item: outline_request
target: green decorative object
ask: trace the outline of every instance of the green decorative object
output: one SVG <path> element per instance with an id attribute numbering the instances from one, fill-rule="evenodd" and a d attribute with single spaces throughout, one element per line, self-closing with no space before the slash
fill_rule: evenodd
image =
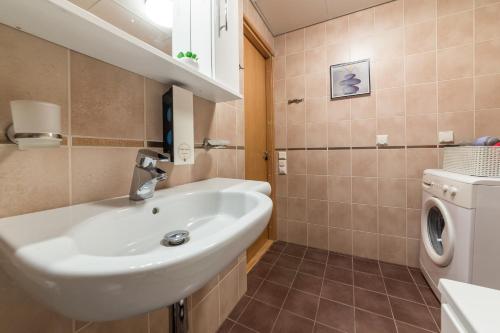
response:
<path id="1" fill-rule="evenodd" d="M 198 59 L 197 54 L 191 51 L 187 51 L 185 52 L 180 52 L 177 54 L 177 58 L 181 59 L 184 58 L 189 58 L 193 60 L 194 61 L 198 61 Z"/>

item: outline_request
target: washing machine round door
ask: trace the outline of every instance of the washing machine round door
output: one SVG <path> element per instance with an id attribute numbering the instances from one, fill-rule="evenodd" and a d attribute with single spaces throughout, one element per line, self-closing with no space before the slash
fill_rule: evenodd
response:
<path id="1" fill-rule="evenodd" d="M 430 197 L 424 204 L 421 219 L 421 231 L 422 242 L 428 255 L 433 262 L 440 266 L 447 266 L 450 262 L 453 256 L 455 237 L 455 231 L 453 222 L 443 202 L 436 198 Z"/>

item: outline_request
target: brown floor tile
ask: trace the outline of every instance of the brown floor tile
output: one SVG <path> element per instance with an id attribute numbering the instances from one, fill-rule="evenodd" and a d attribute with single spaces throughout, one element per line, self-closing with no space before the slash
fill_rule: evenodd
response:
<path id="1" fill-rule="evenodd" d="M 267 304 L 275 306 L 279 308 L 281 307 L 283 303 L 288 292 L 289 288 L 282 285 L 279 285 L 268 281 L 264 281 L 263 283 L 257 291 L 254 296 L 254 298 L 263 302 Z"/>
<path id="2" fill-rule="evenodd" d="M 237 321 L 239 317 L 250 301 L 251 299 L 248 297 L 244 295 L 240 300 L 235 306 L 231 312 L 228 317 L 233 320 Z"/>
<path id="3" fill-rule="evenodd" d="M 252 330 L 241 325 L 237 323 L 232 327 L 230 333 L 254 333 L 256 332 Z"/>
<path id="4" fill-rule="evenodd" d="M 314 327 L 313 333 L 343 333 L 342 331 L 317 323 L 316 323 Z"/>
<path id="5" fill-rule="evenodd" d="M 252 300 L 248 305 L 238 321 L 240 323 L 250 328 L 260 332 L 270 332 L 277 317 L 279 312 L 279 310 L 273 307 L 263 303 L 256 300 Z"/>
<path id="6" fill-rule="evenodd" d="M 390 317 L 392 316 L 390 304 L 387 295 L 366 290 L 358 288 L 354 288 L 354 296 L 355 306 L 360 308 L 366 310 L 385 316 Z"/>
<path id="7" fill-rule="evenodd" d="M 352 285 L 347 285 L 336 281 L 324 280 L 321 293 L 321 297 L 326 298 L 330 300 L 336 301 L 350 305 L 353 305 L 353 289 Z"/>
<path id="8" fill-rule="evenodd" d="M 276 322 L 273 332 L 280 333 L 308 333 L 312 332 L 313 328 L 314 322 L 305 318 L 299 317 L 285 310 L 282 310 Z"/>
<path id="9" fill-rule="evenodd" d="M 386 291 L 382 277 L 378 275 L 365 273 L 356 271 L 354 273 L 354 285 L 358 287 L 378 292 L 385 293 Z"/>
<path id="10" fill-rule="evenodd" d="M 380 275 L 382 275 L 381 274 L 378 261 L 368 259 L 358 258 L 354 258 L 353 261 L 353 269 L 356 271 L 373 274 Z"/>
<path id="11" fill-rule="evenodd" d="M 321 263 L 315 262 L 313 261 L 303 260 L 299 267 L 299 272 L 300 272 L 312 275 L 323 278 L 324 273 L 326 265 Z"/>
<path id="12" fill-rule="evenodd" d="M 249 274 L 250 275 L 255 275 L 258 277 L 262 278 L 266 278 L 267 275 L 272 267 L 273 266 L 263 262 L 258 262 L 252 269 Z"/>
<path id="13" fill-rule="evenodd" d="M 297 270 L 300 264 L 301 260 L 300 258 L 282 254 L 276 262 L 276 265 L 279 266 L 295 270 Z"/>
<path id="14" fill-rule="evenodd" d="M 233 327 L 235 323 L 232 321 L 228 319 L 226 319 L 221 325 L 217 331 L 217 333 L 226 333 L 230 332 L 231 328 Z"/>
<path id="15" fill-rule="evenodd" d="M 442 309 L 438 308 L 429 307 L 429 309 L 433 318 L 438 326 L 440 326 L 441 322 L 441 310 Z"/>
<path id="16" fill-rule="evenodd" d="M 424 276 L 420 270 L 416 268 L 409 268 L 410 273 L 413 278 L 415 283 L 418 285 L 428 286 L 427 281 L 426 281 Z"/>
<path id="17" fill-rule="evenodd" d="M 353 260 L 351 256 L 341 255 L 330 251 L 327 264 L 332 266 L 339 267 L 345 269 L 352 270 L 353 262 L 352 264 Z"/>
<path id="18" fill-rule="evenodd" d="M 418 288 L 422 294 L 426 304 L 431 307 L 439 308 L 440 306 L 440 302 L 433 292 L 429 287 L 423 286 L 418 286 Z"/>
<path id="19" fill-rule="evenodd" d="M 325 278 L 330 280 L 342 282 L 348 284 L 353 284 L 353 272 L 350 270 L 348 270 L 336 267 L 331 266 L 327 266 L 325 272 Z"/>
<path id="20" fill-rule="evenodd" d="M 416 327 L 399 321 L 396 321 L 396 325 L 398 330 L 398 333 L 430 333 L 428 332 L 430 331 L 419 328 Z"/>
<path id="21" fill-rule="evenodd" d="M 426 306 L 419 304 L 403 300 L 390 297 L 390 301 L 394 316 L 396 320 L 404 322 L 423 328 L 430 330 L 435 331 L 437 328 Z"/>
<path id="22" fill-rule="evenodd" d="M 275 241 L 271 246 L 269 249 L 269 250 L 274 251 L 280 253 L 283 251 L 287 244 L 286 242 L 280 241 Z"/>
<path id="23" fill-rule="evenodd" d="M 318 300 L 318 296 L 314 296 L 310 294 L 307 294 L 297 290 L 291 289 L 282 308 L 304 317 L 314 320 L 316 315 Z"/>
<path id="24" fill-rule="evenodd" d="M 284 254 L 301 258 L 303 257 L 306 251 L 307 247 L 301 245 L 291 244 L 289 243 L 284 250 L 283 253 Z"/>
<path id="25" fill-rule="evenodd" d="M 321 291 L 321 288 L 323 280 L 320 278 L 306 274 L 301 273 L 299 272 L 296 277 L 293 283 L 292 288 L 317 295 L 319 295 Z"/>
<path id="26" fill-rule="evenodd" d="M 413 281 L 406 266 L 404 266 L 393 264 L 381 262 L 380 265 L 381 270 L 384 277 L 390 278 L 407 282 L 413 282 Z"/>
<path id="27" fill-rule="evenodd" d="M 328 251 L 320 249 L 310 248 L 308 248 L 303 259 L 310 260 L 322 263 L 326 263 L 328 258 Z"/>
<path id="28" fill-rule="evenodd" d="M 249 297 L 253 296 L 259 287 L 263 280 L 255 275 L 249 274 L 247 277 L 247 288 L 246 295 L 251 296 Z"/>
<path id="29" fill-rule="evenodd" d="M 318 322 L 326 325 L 349 333 L 354 332 L 354 308 L 349 306 L 348 306 L 321 298 L 317 315 L 316 320 Z"/>
<path id="30" fill-rule="evenodd" d="M 382 333 L 397 333 L 396 327 L 393 319 L 381 316 L 358 309 L 356 309 L 355 317 L 356 333 L 375 333 L 373 332 Z"/>
<path id="31" fill-rule="evenodd" d="M 291 286 L 296 274 L 296 271 L 285 268 L 284 267 L 274 266 L 271 270 L 266 280 L 276 283 L 289 287 Z"/>
<path id="32" fill-rule="evenodd" d="M 424 304 L 424 302 L 417 287 L 414 283 L 408 283 L 397 280 L 385 278 L 384 280 L 387 290 L 388 295 L 389 295 L 416 302 Z"/>
<path id="33" fill-rule="evenodd" d="M 280 255 L 279 253 L 271 251 L 267 251 L 261 258 L 260 261 L 273 265 L 278 259 Z"/>

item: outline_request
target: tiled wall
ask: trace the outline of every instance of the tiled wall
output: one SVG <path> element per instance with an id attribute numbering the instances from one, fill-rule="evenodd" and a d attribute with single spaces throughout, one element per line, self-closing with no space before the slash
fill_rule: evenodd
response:
<path id="1" fill-rule="evenodd" d="M 0 217 L 4 217 L 124 195 L 128 194 L 137 150 L 145 146 L 158 146 L 162 138 L 161 96 L 169 88 L 159 83 L 69 50 L 0 24 L 0 127 L 0 180 L 2 187 L 0 198 Z M 168 171 L 169 179 L 159 187 L 167 187 L 218 176 L 244 179 L 244 121 L 243 100 L 217 104 L 195 97 L 194 103 L 195 143 L 201 143 L 205 137 L 228 139 L 232 148 L 208 151 L 196 149 L 195 165 L 189 166 L 175 166 L 164 164 L 160 166 Z M 0 332 L 28 332 L 101 332 L 105 333 L 122 332 L 146 333 L 167 332 L 167 310 L 163 309 L 125 320 L 105 323 L 82 323 L 61 317 L 35 302 L 22 291 L 0 269 Z M 18 151 L 15 146 L 4 141 L 4 130 L 11 121 L 9 101 L 15 99 L 34 99 L 56 103 L 62 106 L 64 145 L 57 149 Z M 189 298 L 192 332 L 214 332 L 246 290 L 246 257 L 244 253 L 210 282 Z M 253 15 L 254 8 L 241 4 L 240 9 Z M 252 16 L 255 22 L 260 18 Z"/>
<path id="2" fill-rule="evenodd" d="M 438 131 L 454 130 L 456 142 L 469 141 L 480 135 L 500 135 L 500 2 L 495 0 L 399 0 L 275 37 L 277 55 L 274 64 L 275 122 L 276 148 L 288 150 L 288 176 L 278 176 L 278 220 L 279 238 L 292 242 L 412 266 L 418 266 L 421 196 L 420 181 L 423 169 L 439 167 Z M 329 65 L 371 58 L 372 95 L 329 101 Z M 375 147 L 375 134 L 389 134 L 389 147 L 380 150 Z M 287 99 L 305 98 L 304 103 L 287 105 Z"/>

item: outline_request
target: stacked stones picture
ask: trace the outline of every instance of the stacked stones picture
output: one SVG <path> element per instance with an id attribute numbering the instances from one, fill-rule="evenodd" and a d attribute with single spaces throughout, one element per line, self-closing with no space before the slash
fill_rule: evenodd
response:
<path id="1" fill-rule="evenodd" d="M 370 94 L 370 66 L 369 59 L 354 62 L 332 65 L 330 67 L 331 97 L 331 99 L 342 98 L 359 95 Z"/>

